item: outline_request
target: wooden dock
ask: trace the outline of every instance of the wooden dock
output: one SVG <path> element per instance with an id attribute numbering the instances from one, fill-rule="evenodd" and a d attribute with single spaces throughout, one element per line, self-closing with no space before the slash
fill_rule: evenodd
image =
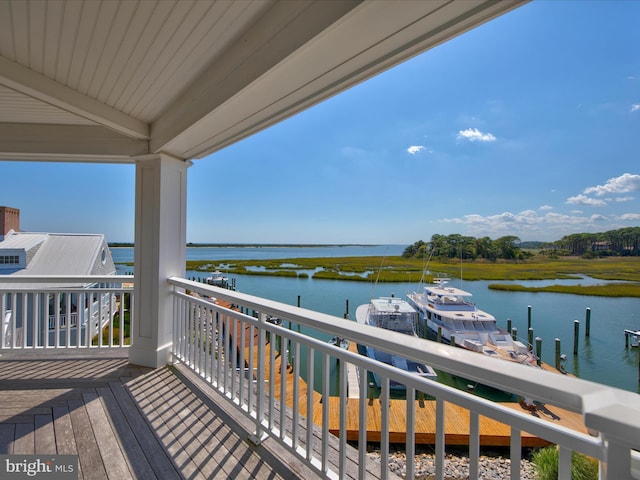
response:
<path id="1" fill-rule="evenodd" d="M 449 403 L 445 403 L 445 441 L 447 445 L 469 445 L 469 412 L 465 409 Z M 542 406 L 533 412 L 525 410 L 518 402 L 500 403 L 506 407 L 540 417 L 545 420 L 587 434 L 581 414 L 550 406 Z M 435 444 L 436 400 L 415 400 L 415 440 L 417 444 Z M 348 372 L 349 394 L 347 402 L 347 440 L 357 441 L 359 429 L 359 398 L 357 375 L 352 364 Z M 506 424 L 481 416 L 479 421 L 480 435 L 480 444 L 484 446 L 508 446 L 510 442 L 511 428 Z M 406 401 L 402 399 L 391 399 L 389 409 L 389 442 L 394 443 L 406 443 Z M 372 402 L 366 401 L 367 441 L 379 442 L 381 438 L 381 403 L 378 398 Z M 298 398 L 293 398 L 294 370 L 288 367 L 286 378 L 287 386 L 286 403 L 291 409 L 296 401 L 301 415 L 307 416 L 307 399 L 308 389 L 304 380 L 300 379 Z M 339 397 L 330 397 L 329 416 L 329 429 L 334 435 L 339 435 Z M 314 398 L 312 415 L 315 425 L 322 425 L 322 409 L 321 396 L 318 392 L 310 391 Z M 548 446 L 549 442 L 523 431 L 521 437 L 522 447 Z M 268 376 L 271 344 L 266 345 L 266 359 L 257 359 L 257 349 L 254 356 L 256 363 L 261 360 L 267 362 L 266 369 Z M 279 396 L 281 375 L 277 374 L 275 380 L 275 393 Z M 281 357 L 276 353 L 275 372 L 281 372 Z M 354 344 L 349 348 L 357 352 Z M 249 358 L 247 350 L 245 358 Z"/>

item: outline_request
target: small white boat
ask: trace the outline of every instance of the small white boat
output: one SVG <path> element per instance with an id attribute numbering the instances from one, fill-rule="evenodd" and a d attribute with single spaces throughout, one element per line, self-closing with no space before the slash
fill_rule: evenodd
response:
<path id="1" fill-rule="evenodd" d="M 360 305 L 356 310 L 356 321 L 359 323 L 418 337 L 415 328 L 417 314 L 416 310 L 404 300 L 394 297 L 381 297 L 383 298 L 372 299 L 369 304 Z M 435 378 L 437 375 L 433 368 L 427 365 L 408 359 L 396 354 L 392 354 L 365 346 L 367 356 L 375 360 L 391 365 L 422 377 Z M 391 381 L 389 386 L 393 389 L 403 389 L 407 387 L 403 384 Z M 375 383 L 380 386 L 380 376 L 373 372 Z"/>
<path id="2" fill-rule="evenodd" d="M 327 342 L 331 345 L 337 346 L 345 350 L 349 348 L 349 342 L 347 339 L 339 337 L 333 337 Z"/>
<path id="3" fill-rule="evenodd" d="M 498 327 L 494 316 L 477 308 L 476 304 L 469 301 L 472 294 L 463 290 L 448 286 L 447 279 L 441 279 L 432 285 L 425 286 L 423 292 L 414 292 L 407 295 L 409 302 L 419 313 L 419 324 L 422 331 L 428 331 L 431 337 L 437 337 L 439 330 L 442 343 L 452 344 L 452 338 L 456 345 L 473 351 L 505 360 L 533 366 L 537 366 L 537 358 L 524 343 L 513 339 L 510 333 Z"/>
<path id="4" fill-rule="evenodd" d="M 640 343 L 640 330 L 635 330 L 625 329 L 624 332 L 627 341 L 629 346 L 634 347 L 638 347 Z"/>
<path id="5" fill-rule="evenodd" d="M 210 285 L 221 286 L 226 285 L 228 281 L 228 278 L 222 274 L 223 273 L 219 271 L 215 271 L 210 276 L 206 278 L 206 283 Z"/>

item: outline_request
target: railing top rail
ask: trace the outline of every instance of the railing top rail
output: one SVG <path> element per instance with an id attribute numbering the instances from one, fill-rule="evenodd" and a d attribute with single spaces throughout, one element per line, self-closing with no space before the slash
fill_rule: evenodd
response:
<path id="1" fill-rule="evenodd" d="M 565 375 L 557 374 L 512 362 L 505 362 L 462 349 L 393 332 L 385 332 L 384 338 L 379 337 L 379 329 L 337 317 L 254 296 L 196 282 L 177 277 L 167 279 L 172 285 L 241 305 L 263 313 L 286 319 L 313 329 L 346 338 L 357 343 L 392 352 L 401 351 L 404 357 L 423 362 L 434 368 L 501 389 L 507 388 L 513 393 L 542 400 L 553 405 L 582 413 L 588 426 L 611 435 L 609 428 L 620 423 L 618 412 L 625 411 L 625 428 L 616 430 L 616 438 L 635 448 L 640 447 L 640 396 L 635 393 Z"/>
<path id="2" fill-rule="evenodd" d="M 31 284 L 83 284 L 106 283 L 135 283 L 135 277 L 127 275 L 87 275 L 83 276 L 75 275 L 0 275 L 0 288 L 6 288 L 10 285 Z"/>

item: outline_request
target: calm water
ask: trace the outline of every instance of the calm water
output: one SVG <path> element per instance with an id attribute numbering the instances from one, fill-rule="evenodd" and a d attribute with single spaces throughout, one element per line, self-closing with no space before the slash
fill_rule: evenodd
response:
<path id="1" fill-rule="evenodd" d="M 553 365 L 555 352 L 554 338 L 561 338 L 562 352 L 567 355 L 566 369 L 582 378 L 640 393 L 638 378 L 639 349 L 625 349 L 623 329 L 640 329 L 640 299 L 598 297 L 545 293 L 505 292 L 488 290 L 489 281 L 462 281 L 453 278 L 450 285 L 462 288 L 473 293 L 473 299 L 479 307 L 493 314 L 501 326 L 506 327 L 507 319 L 512 319 L 512 326 L 518 328 L 519 336 L 527 340 L 527 306 L 531 304 L 534 335 L 543 338 L 542 359 Z M 271 299 L 296 306 L 299 295 L 302 307 L 342 317 L 348 300 L 350 318 L 355 318 L 355 310 L 361 303 L 367 303 L 372 296 L 404 295 L 419 288 L 415 283 L 378 284 L 375 288 L 370 283 L 344 281 L 234 275 L 238 291 Z M 353 256 L 386 255 L 400 255 L 405 246 L 394 245 L 390 246 L 359 247 L 231 248 L 187 248 L 187 258 L 215 260 Z M 560 280 L 532 282 L 515 282 L 529 285 L 539 285 L 576 283 L 587 284 L 601 282 L 588 278 L 577 280 Z M 114 262 L 133 261 L 133 248 L 113 248 Z M 573 355 L 574 320 L 580 320 L 579 354 Z M 584 338 L 586 307 L 591 309 L 591 336 Z M 187 272 L 187 277 L 204 277 L 203 272 Z M 118 268 L 120 274 L 131 269 Z"/>

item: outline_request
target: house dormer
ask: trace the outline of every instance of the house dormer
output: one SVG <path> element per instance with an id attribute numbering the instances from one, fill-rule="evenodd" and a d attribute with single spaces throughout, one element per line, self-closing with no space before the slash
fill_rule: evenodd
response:
<path id="1" fill-rule="evenodd" d="M 0 241 L 0 274 L 4 274 L 26 269 L 46 238 L 46 234 L 31 234 L 17 233 L 10 229 Z"/>

